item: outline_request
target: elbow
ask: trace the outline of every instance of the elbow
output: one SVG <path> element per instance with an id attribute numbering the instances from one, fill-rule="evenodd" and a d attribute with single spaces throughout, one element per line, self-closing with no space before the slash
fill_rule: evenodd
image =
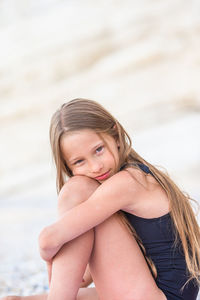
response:
<path id="1" fill-rule="evenodd" d="M 49 227 L 45 227 L 41 232 L 39 236 L 39 242 L 40 254 L 43 259 L 47 261 L 52 258 L 52 253 L 55 248 L 56 248 L 55 242 L 55 237 L 52 230 L 51 226 L 47 226 Z"/>
<path id="2" fill-rule="evenodd" d="M 41 232 L 39 236 L 39 246 L 42 251 L 46 251 L 50 249 L 51 248 L 50 245 L 51 244 L 50 241 L 50 231 L 48 227 L 45 227 Z"/>

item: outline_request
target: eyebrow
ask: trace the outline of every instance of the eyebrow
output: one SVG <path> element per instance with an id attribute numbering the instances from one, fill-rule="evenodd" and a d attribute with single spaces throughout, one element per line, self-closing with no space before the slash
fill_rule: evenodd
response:
<path id="1" fill-rule="evenodd" d="M 73 158 L 69 160 L 69 162 L 70 164 L 76 161 L 81 159 L 81 156 L 80 156 Z M 98 142 L 94 147 L 92 147 L 90 151 L 92 151 L 97 148 L 102 144 L 103 144 L 103 141 Z"/>

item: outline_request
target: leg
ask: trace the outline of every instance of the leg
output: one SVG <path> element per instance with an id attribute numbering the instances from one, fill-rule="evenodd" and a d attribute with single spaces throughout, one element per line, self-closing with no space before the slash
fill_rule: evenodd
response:
<path id="1" fill-rule="evenodd" d="M 91 252 L 93 246 L 94 234 L 93 229 L 64 245 L 55 257 L 53 261 L 52 274 L 49 293 L 48 300 L 75 300 L 86 268 Z"/>
<path id="2" fill-rule="evenodd" d="M 152 276 L 142 253 L 137 243 L 133 237 L 128 231 L 117 214 L 115 214 L 100 224 L 95 229 L 95 241 L 91 257 L 90 258 L 90 269 L 100 300 L 122 300 L 138 300 L 142 299 L 149 300 L 166 300 L 165 296 L 157 286 Z"/>
<path id="3" fill-rule="evenodd" d="M 80 288 L 78 292 L 78 294 L 76 300 L 99 300 L 97 293 L 95 288 Z M 46 300 L 48 299 L 48 295 L 46 294 L 42 294 L 40 295 L 26 296 L 22 297 L 18 296 L 9 296 L 2 298 L 0 298 L 2 300 Z"/>
<path id="4" fill-rule="evenodd" d="M 94 231 L 92 228 L 91 230 L 65 244 L 60 250 L 53 260 L 52 272 L 49 295 L 47 299 L 50 300 L 74 300 L 76 299 L 83 276 L 92 251 L 94 240 Z M 97 182 L 86 177 L 81 176 L 73 176 L 67 183 L 63 188 L 59 196 L 58 203 L 58 207 L 59 215 L 61 215 L 67 210 L 75 206 L 88 199 L 88 198 L 96 189 L 99 185 Z M 80 295 L 79 294 L 79 298 L 82 299 Z"/>
<path id="5" fill-rule="evenodd" d="M 53 261 L 53 271 L 49 297 L 47 298 L 43 295 L 17 298 L 6 298 L 3 300 L 21 300 L 25 298 L 28 300 L 48 300 L 46 299 L 61 300 L 97 300 L 98 298 L 102 300 L 138 300 L 142 299 L 151 300 L 166 300 L 165 296 L 157 287 L 152 277 L 145 260 L 136 242 L 125 226 L 121 224 L 118 216 L 113 215 L 93 230 L 91 230 L 63 246 L 63 247 L 55 257 Z M 59 205 L 61 215 L 64 210 L 76 205 L 85 200 L 89 197 L 88 193 L 93 193 L 97 186 L 97 182 L 86 178 L 82 179 L 79 177 L 71 181 L 72 186 L 66 186 L 66 198 L 61 197 L 62 199 Z M 79 289 L 78 295 L 75 295 L 83 275 L 84 270 L 86 266 L 87 259 L 89 259 L 92 276 L 96 286 L 97 294 L 94 288 L 90 293 L 91 288 L 85 289 Z M 77 258 L 74 260 L 75 266 L 69 260 L 70 255 Z M 77 250 L 80 246 L 82 252 Z M 69 279 L 70 285 L 66 284 Z M 86 244 L 90 242 L 90 247 Z M 65 263 L 67 268 L 63 267 Z"/>
<path id="6" fill-rule="evenodd" d="M 41 295 L 28 296 L 24 297 L 10 296 L 0 299 L 3 300 L 66 300 L 98 300 L 97 294 L 95 288 L 79 288 L 87 264 L 93 247 L 94 239 L 94 231 L 93 229 L 71 241 L 63 246 L 53 260 L 52 272 L 49 295 L 45 294 Z M 69 180 L 69 181 L 63 188 L 59 196 L 58 210 L 60 216 L 67 210 L 87 199 L 95 190 L 99 185 L 97 182 L 86 177 L 75 176 Z"/>

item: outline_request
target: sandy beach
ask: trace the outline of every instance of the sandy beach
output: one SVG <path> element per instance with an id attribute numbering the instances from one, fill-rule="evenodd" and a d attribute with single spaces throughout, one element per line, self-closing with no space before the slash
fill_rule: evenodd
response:
<path id="1" fill-rule="evenodd" d="M 199 13 L 200 5 L 198 1 L 174 0 L 163 1 L 143 0 L 139 2 L 126 0 L 122 3 L 118 1 L 102 1 L 100 6 L 91 1 L 57 1 L 53 0 L 36 2 L 19 0 L 14 4 L 9 0 L 0 2 L 0 37 L 1 41 L 0 80 L 0 136 L 1 142 L 0 153 L 1 157 L 0 172 L 0 234 L 1 240 L 0 255 L 1 259 L 0 270 L 0 296 L 13 294 L 26 295 L 48 291 L 48 284 L 45 263 L 40 259 L 37 241 L 40 230 L 55 220 L 57 199 L 55 184 L 55 172 L 50 151 L 48 132 L 51 115 L 62 103 L 76 97 L 82 97 L 97 100 L 115 115 L 124 126 L 133 140 L 133 147 L 146 159 L 155 165 L 164 167 L 181 188 L 200 202 L 200 141 L 199 137 L 200 123 L 200 41 L 199 37 L 200 23 Z"/>

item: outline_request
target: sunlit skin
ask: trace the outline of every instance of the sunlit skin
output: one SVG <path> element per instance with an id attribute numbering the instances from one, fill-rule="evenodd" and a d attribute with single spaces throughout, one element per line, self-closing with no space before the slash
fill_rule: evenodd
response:
<path id="1" fill-rule="evenodd" d="M 95 131 L 87 129 L 83 129 L 83 130 L 71 133 L 64 134 L 61 140 L 61 149 L 64 158 L 68 166 L 71 170 L 74 175 L 83 175 L 95 179 L 101 183 L 116 173 L 119 162 L 119 157 L 118 142 L 114 138 L 107 134 L 103 134 L 99 135 Z"/>
<path id="2" fill-rule="evenodd" d="M 148 300 L 166 300 L 165 296 L 157 286 L 152 276 L 141 251 L 137 243 L 125 226 L 123 226 L 116 213 L 120 210 L 128 211 L 140 214 L 140 209 L 149 204 L 148 199 L 154 199 L 154 204 L 148 210 L 148 217 L 156 217 L 165 214 L 165 198 L 161 192 L 161 188 L 150 175 L 145 177 L 138 169 L 132 170 L 133 177 L 126 171 L 119 172 L 119 146 L 117 141 L 107 134 L 98 134 L 92 130 L 84 129 L 77 132 L 65 133 L 61 139 L 61 148 L 63 157 L 74 176 L 65 183 L 59 195 L 58 204 L 60 217 L 58 221 L 44 228 L 39 237 L 40 253 L 42 258 L 48 262 L 50 289 L 49 295 L 46 294 L 15 298 L 2 298 L 2 300 L 42 300 L 75 299 L 74 295 L 78 292 L 76 300 L 121 299 L 132 299 L 133 292 L 136 299 L 144 299 L 144 294 L 149 294 Z M 87 286 L 94 278 L 95 288 L 79 288 L 82 278 L 86 279 L 86 283 L 80 285 Z M 98 284 L 98 293 L 95 289 Z M 108 281 L 110 287 L 106 286 Z M 85 268 L 89 262 L 89 267 Z M 95 180 L 102 184 L 98 184 Z"/>

